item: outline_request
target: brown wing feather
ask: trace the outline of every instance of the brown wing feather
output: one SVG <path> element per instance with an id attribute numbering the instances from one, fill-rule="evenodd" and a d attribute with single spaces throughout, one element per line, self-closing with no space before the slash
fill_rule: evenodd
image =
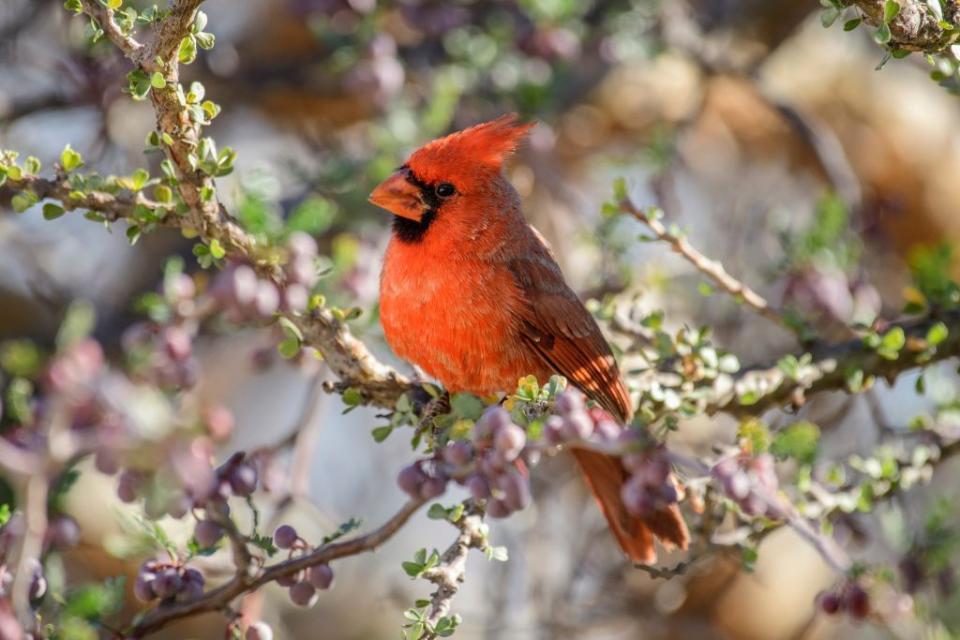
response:
<path id="1" fill-rule="evenodd" d="M 593 317 L 565 282 L 561 272 L 544 240 L 533 230 L 529 248 L 524 254 L 509 261 L 509 267 L 526 303 L 522 308 L 522 337 L 540 358 L 613 415 L 626 422 L 632 414 L 630 399 L 611 351 Z M 676 504 L 642 518 L 629 514 L 619 494 L 627 475 L 619 458 L 602 453 L 576 448 L 573 453 L 620 546 L 633 562 L 648 564 L 656 559 L 653 537 L 657 536 L 667 546 L 687 547 L 689 535 Z"/>
<path id="2" fill-rule="evenodd" d="M 612 353 L 593 317 L 565 282 L 561 272 L 545 245 L 537 237 L 528 254 L 510 261 L 509 267 L 527 302 L 521 319 L 523 338 L 543 360 L 613 415 L 626 422 L 632 416 L 632 409 L 629 396 Z"/>

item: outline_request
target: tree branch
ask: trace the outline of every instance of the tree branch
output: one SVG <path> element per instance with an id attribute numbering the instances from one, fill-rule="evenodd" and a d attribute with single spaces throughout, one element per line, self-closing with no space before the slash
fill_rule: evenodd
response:
<path id="1" fill-rule="evenodd" d="M 942 52 L 955 43 L 960 35 L 960 2 L 949 0 L 941 3 L 943 10 L 943 20 L 954 28 L 945 28 L 926 0 L 898 0 L 899 11 L 889 24 L 891 38 L 887 45 L 890 49 L 900 49 L 930 53 Z M 844 0 L 844 5 L 856 7 L 867 24 L 879 28 L 884 22 L 885 0 Z"/>
<path id="2" fill-rule="evenodd" d="M 392 537 L 425 502 L 421 500 L 410 500 L 393 516 L 377 529 L 365 535 L 347 541 L 331 543 L 320 547 L 311 552 L 268 567 L 253 575 L 239 575 L 217 588 L 209 591 L 199 598 L 191 601 L 158 607 L 146 613 L 127 633 L 131 637 L 138 638 L 155 631 L 177 620 L 202 613 L 224 609 L 233 599 L 279 578 L 292 575 L 313 566 L 330 562 L 337 559 L 374 550 Z"/>

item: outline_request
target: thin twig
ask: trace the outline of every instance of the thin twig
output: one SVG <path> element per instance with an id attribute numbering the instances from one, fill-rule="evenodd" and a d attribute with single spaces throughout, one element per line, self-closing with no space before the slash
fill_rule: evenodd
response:
<path id="1" fill-rule="evenodd" d="M 145 50 L 145 46 L 131 36 L 124 34 L 114 17 L 114 11 L 104 6 L 95 0 L 81 0 L 84 12 L 96 21 L 109 39 L 131 60 L 138 62 L 142 52 Z"/>
<path id="2" fill-rule="evenodd" d="M 484 512 L 480 506 L 470 499 L 465 504 L 464 513 L 455 525 L 459 530 L 458 536 L 441 556 L 439 564 L 423 573 L 425 579 L 437 585 L 437 589 L 431 596 L 430 610 L 426 618 L 427 630 L 424 638 L 429 639 L 437 637 L 432 630 L 441 619 L 449 614 L 452 601 L 465 579 L 467 558 L 471 549 L 481 549 L 487 542 L 482 530 Z"/>
<path id="3" fill-rule="evenodd" d="M 759 294 L 745 284 L 728 273 L 720 262 L 706 257 L 691 245 L 686 238 L 670 231 L 660 220 L 637 207 L 628 197 L 619 203 L 620 209 L 647 225 L 659 239 L 669 244 L 673 250 L 682 256 L 696 268 L 729 294 L 741 300 L 759 314 L 775 323 L 793 332 L 794 328 L 787 319 Z"/>

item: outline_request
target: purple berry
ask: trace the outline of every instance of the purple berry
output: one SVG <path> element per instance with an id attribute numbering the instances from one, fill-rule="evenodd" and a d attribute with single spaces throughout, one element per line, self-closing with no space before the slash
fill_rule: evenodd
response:
<path id="1" fill-rule="evenodd" d="M 246 307 L 253 304 L 256 300 L 258 289 L 258 280 L 255 272 L 249 265 L 238 265 L 230 273 L 226 274 L 228 278 L 227 286 L 228 290 L 228 294 L 237 305 Z"/>
<path id="2" fill-rule="evenodd" d="M 508 517 L 511 513 L 510 508 L 501 500 L 494 499 L 487 502 L 486 514 L 490 517 L 498 519 Z"/>
<path id="3" fill-rule="evenodd" d="M 143 483 L 143 475 L 136 471 L 127 469 L 120 474 L 118 479 L 117 490 L 117 494 L 120 500 L 126 503 L 131 503 L 137 500 L 138 496 L 138 492 Z"/>
<path id="4" fill-rule="evenodd" d="M 309 581 L 300 581 L 289 588 L 289 595 L 293 603 L 302 607 L 312 607 L 318 599 L 315 587 Z"/>
<path id="5" fill-rule="evenodd" d="M 76 545 L 80 537 L 80 528 L 76 521 L 70 516 L 63 515 L 56 518 L 49 528 L 47 533 L 50 537 L 50 542 L 55 546 L 62 549 Z"/>
<path id="6" fill-rule="evenodd" d="M 284 575 L 276 579 L 277 584 L 283 587 L 291 587 L 299 581 L 296 573 L 290 575 Z"/>
<path id="7" fill-rule="evenodd" d="M 516 471 L 512 471 L 501 476 L 497 480 L 497 488 L 503 493 L 502 502 L 512 511 L 523 510 L 530 503 L 530 492 L 528 483 L 526 479 Z"/>
<path id="8" fill-rule="evenodd" d="M 420 488 L 420 498 L 424 500 L 429 500 L 438 497 L 444 493 L 446 488 L 446 479 L 435 477 L 428 477 L 422 484 Z"/>
<path id="9" fill-rule="evenodd" d="M 481 500 L 488 498 L 490 495 L 490 488 L 486 479 L 482 476 L 478 474 L 473 474 L 466 480 L 466 488 L 474 499 Z"/>
<path id="10" fill-rule="evenodd" d="M 309 302 L 309 291 L 306 286 L 295 283 L 291 283 L 286 286 L 283 292 L 283 296 L 282 305 L 284 310 L 289 312 L 300 313 L 306 310 Z"/>
<path id="11" fill-rule="evenodd" d="M 632 476 L 621 488 L 621 498 L 627 510 L 633 514 L 641 517 L 649 514 L 654 509 L 654 502 L 648 489 L 648 485 L 636 476 Z"/>
<path id="12" fill-rule="evenodd" d="M 253 306 L 256 312 L 263 317 L 268 317 L 273 315 L 279 309 L 280 298 L 278 290 L 276 286 L 273 282 L 266 280 L 259 280 L 257 287 L 256 295 Z"/>
<path id="13" fill-rule="evenodd" d="M 503 456 L 508 461 L 513 461 L 520 455 L 526 443 L 526 434 L 522 428 L 514 424 L 510 423 L 503 426 L 496 430 L 494 437 L 494 446 Z"/>
<path id="14" fill-rule="evenodd" d="M 223 536 L 223 530 L 221 526 L 214 522 L 209 520 L 200 520 L 195 527 L 194 536 L 197 542 L 201 548 L 209 548 L 215 546 Z"/>
<path id="15" fill-rule="evenodd" d="M 841 601 L 838 595 L 832 592 L 825 592 L 819 597 L 818 602 L 820 609 L 825 613 L 829 615 L 837 614 L 841 607 Z"/>
<path id="16" fill-rule="evenodd" d="M 177 570 L 173 568 L 165 568 L 159 572 L 153 582 L 153 589 L 159 599 L 164 600 L 173 597 L 179 592 L 182 582 L 181 578 Z"/>
<path id="17" fill-rule="evenodd" d="M 422 484 L 426 481 L 426 476 L 421 470 L 417 464 L 405 466 L 399 473 L 397 479 L 398 486 L 406 493 L 412 497 L 419 497 Z"/>
<path id="18" fill-rule="evenodd" d="M 197 570 L 193 568 L 188 568 L 183 571 L 180 595 L 181 600 L 191 600 L 200 597 L 203 593 L 205 582 L 204 576 Z"/>
<path id="19" fill-rule="evenodd" d="M 560 416 L 552 415 L 546 419 L 545 426 L 545 438 L 548 443 L 552 445 L 557 445 L 561 444 L 565 441 L 564 420 Z"/>
<path id="20" fill-rule="evenodd" d="M 844 602 L 845 608 L 854 619 L 862 620 L 869 615 L 871 608 L 869 595 L 863 588 L 858 585 L 853 585 L 845 595 Z"/>
<path id="21" fill-rule="evenodd" d="M 332 586 L 334 578 L 334 574 L 329 564 L 324 563 L 310 568 L 308 572 L 308 579 L 313 586 L 319 590 L 324 590 L 328 589 Z"/>
<path id="22" fill-rule="evenodd" d="M 245 497 L 250 495 L 256 490 L 258 478 L 258 474 L 256 468 L 250 464 L 242 463 L 233 468 L 228 476 L 229 484 L 234 494 L 241 497 Z"/>
<path id="23" fill-rule="evenodd" d="M 565 439 L 570 440 L 584 440 L 589 438 L 594 432 L 594 425 L 593 421 L 587 413 L 582 411 L 577 411 L 567 415 L 564 421 L 564 431 Z"/>
<path id="24" fill-rule="evenodd" d="M 119 464 L 114 453 L 107 449 L 102 448 L 97 451 L 94 458 L 94 465 L 97 470 L 106 475 L 115 475 L 119 470 Z"/>
<path id="25" fill-rule="evenodd" d="M 484 441 L 489 439 L 498 431 L 502 428 L 512 423 L 510 415 L 502 406 L 496 405 L 487 408 L 474 427 L 474 436 L 477 441 Z"/>
<path id="26" fill-rule="evenodd" d="M 465 466 L 472 460 L 473 452 L 471 445 L 463 441 L 457 441 L 448 444 L 442 451 L 442 456 L 445 461 L 450 464 L 459 467 Z"/>
<path id="27" fill-rule="evenodd" d="M 298 535 L 294 527 L 285 524 L 278 527 L 274 533 L 274 541 L 277 547 L 281 549 L 291 549 L 298 540 Z"/>
<path id="28" fill-rule="evenodd" d="M 133 589 L 135 597 L 143 603 L 147 603 L 158 597 L 153 589 L 153 583 L 156 576 L 155 573 L 141 570 L 135 581 Z"/>
<path id="29" fill-rule="evenodd" d="M 584 407 L 583 395 L 575 389 L 570 388 L 564 391 L 556 397 L 555 408 L 562 414 L 569 414 L 582 411 Z"/>
<path id="30" fill-rule="evenodd" d="M 313 237 L 306 233 L 301 231 L 296 231 L 290 235 L 287 241 L 287 247 L 292 258 L 297 259 L 312 259 L 316 257 L 318 253 L 318 249 L 317 244 Z"/>

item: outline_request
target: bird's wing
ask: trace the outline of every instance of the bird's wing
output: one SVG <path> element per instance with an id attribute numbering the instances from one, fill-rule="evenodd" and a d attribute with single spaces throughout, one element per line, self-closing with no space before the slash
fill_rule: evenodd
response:
<path id="1" fill-rule="evenodd" d="M 544 240 L 535 231 L 531 234 L 527 251 L 510 259 L 508 265 L 522 297 L 522 302 L 519 311 L 522 337 L 541 359 L 613 415 L 625 421 L 631 417 L 632 409 L 629 396 L 612 353 L 593 317 L 566 283 L 560 270 Z"/>

